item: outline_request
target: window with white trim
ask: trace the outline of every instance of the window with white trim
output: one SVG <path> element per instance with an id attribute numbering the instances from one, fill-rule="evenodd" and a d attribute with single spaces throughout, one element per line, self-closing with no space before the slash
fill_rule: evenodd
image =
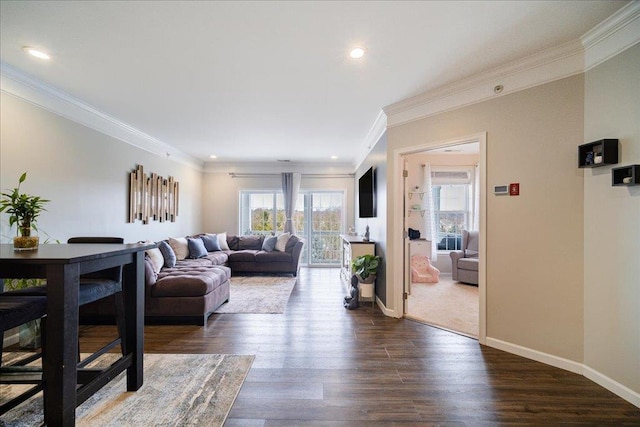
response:
<path id="1" fill-rule="evenodd" d="M 474 174 L 472 168 L 448 167 L 433 167 L 431 175 L 434 204 L 434 213 L 437 249 L 443 251 L 457 250 L 461 248 L 462 229 L 469 230 L 472 224 L 472 201 Z"/>

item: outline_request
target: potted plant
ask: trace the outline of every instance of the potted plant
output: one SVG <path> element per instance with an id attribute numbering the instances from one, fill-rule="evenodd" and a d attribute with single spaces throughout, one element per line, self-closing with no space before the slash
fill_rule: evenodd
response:
<path id="1" fill-rule="evenodd" d="M 20 185 L 26 180 L 27 174 L 26 172 L 20 176 L 18 187 L 11 192 L 2 193 L 2 198 L 0 201 L 0 212 L 7 212 L 9 215 L 9 226 L 17 225 L 17 235 L 13 240 L 15 250 L 32 250 L 37 249 L 39 241 L 38 236 L 31 236 L 32 229 L 37 232 L 37 218 L 45 210 L 44 205 L 50 201 L 37 196 L 20 193 Z"/>
<path id="2" fill-rule="evenodd" d="M 377 272 L 381 259 L 381 257 L 375 255 L 367 254 L 356 257 L 352 262 L 352 267 L 354 274 L 357 278 L 361 297 L 368 298 L 373 297 L 374 291 L 374 282 L 376 278 Z"/>

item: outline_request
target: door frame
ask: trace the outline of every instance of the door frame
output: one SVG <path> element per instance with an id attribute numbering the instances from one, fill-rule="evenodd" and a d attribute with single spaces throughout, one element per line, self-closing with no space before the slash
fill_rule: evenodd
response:
<path id="1" fill-rule="evenodd" d="M 480 191 L 479 222 L 479 331 L 478 340 L 480 344 L 486 344 L 486 307 L 487 303 L 486 284 L 486 236 L 487 178 L 487 132 L 483 132 L 475 134 L 447 140 L 430 142 L 423 144 L 394 150 L 393 159 L 395 170 L 393 177 L 394 198 L 392 208 L 394 213 L 393 234 L 393 248 L 404 248 L 404 207 L 403 176 L 404 156 L 410 154 L 467 143 L 479 142 Z M 392 279 L 393 287 L 393 299 L 396 313 L 403 317 L 405 302 L 403 296 L 406 274 L 404 250 L 396 250 L 392 255 L 392 261 L 394 266 Z"/>

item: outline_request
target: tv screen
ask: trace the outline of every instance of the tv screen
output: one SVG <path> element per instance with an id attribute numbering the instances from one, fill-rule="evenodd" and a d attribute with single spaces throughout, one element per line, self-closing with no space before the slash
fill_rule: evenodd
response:
<path id="1" fill-rule="evenodd" d="M 359 207 L 359 218 L 369 218 L 376 217 L 376 182 L 375 171 L 372 166 L 368 171 L 363 174 L 359 179 L 358 193 Z"/>

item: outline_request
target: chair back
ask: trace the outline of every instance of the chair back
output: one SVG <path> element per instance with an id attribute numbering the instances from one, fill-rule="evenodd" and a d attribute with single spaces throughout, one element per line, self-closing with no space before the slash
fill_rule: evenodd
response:
<path id="1" fill-rule="evenodd" d="M 463 230 L 462 235 L 462 248 L 465 254 L 465 257 L 472 258 L 477 258 L 479 251 L 479 231 L 471 231 Z"/>

